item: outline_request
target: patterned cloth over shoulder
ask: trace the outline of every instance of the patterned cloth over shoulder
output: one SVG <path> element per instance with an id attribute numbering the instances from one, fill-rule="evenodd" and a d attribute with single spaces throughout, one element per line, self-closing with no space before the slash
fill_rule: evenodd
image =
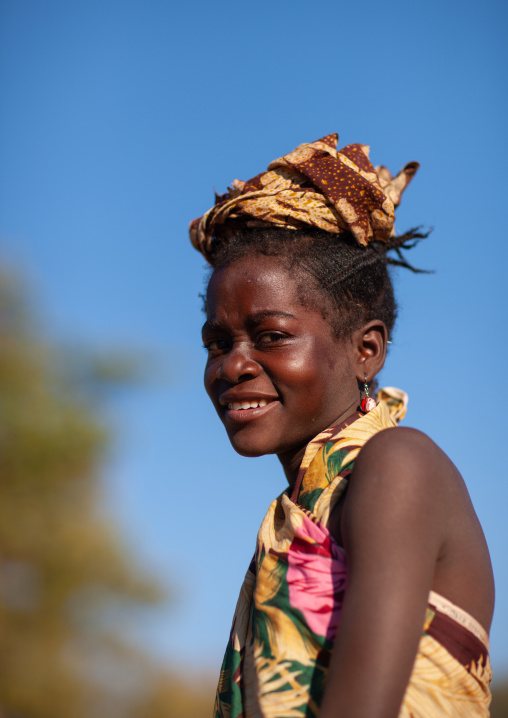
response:
<path id="1" fill-rule="evenodd" d="M 223 663 L 215 703 L 214 718 L 312 718 L 318 717 L 334 640 L 339 627 L 347 570 L 344 552 L 326 528 L 329 516 L 345 489 L 356 458 L 364 444 L 377 432 L 393 426 L 404 415 L 407 396 L 399 390 L 388 388 L 379 392 L 377 408 L 365 415 L 357 414 L 340 426 L 327 429 L 308 445 L 292 495 L 287 490 L 272 502 L 258 533 L 255 556 L 248 570 L 241 590 Z M 482 627 L 468 614 L 436 593 L 431 591 L 416 660 L 398 718 L 489 717 L 491 672 L 488 651 L 488 637 Z"/>

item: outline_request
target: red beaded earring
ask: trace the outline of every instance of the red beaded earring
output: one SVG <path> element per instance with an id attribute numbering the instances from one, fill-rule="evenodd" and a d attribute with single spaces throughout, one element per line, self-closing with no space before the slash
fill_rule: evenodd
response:
<path id="1" fill-rule="evenodd" d="M 376 403 L 375 399 L 369 396 L 369 389 L 366 376 L 364 373 L 364 387 L 365 397 L 361 401 L 360 405 L 361 409 L 364 413 L 368 413 L 376 407 Z"/>

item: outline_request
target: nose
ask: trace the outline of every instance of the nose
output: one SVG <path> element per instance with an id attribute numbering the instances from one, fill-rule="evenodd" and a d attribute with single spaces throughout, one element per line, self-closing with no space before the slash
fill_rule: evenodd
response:
<path id="1" fill-rule="evenodd" d="M 252 358 L 246 348 L 240 345 L 236 345 L 226 354 L 216 373 L 216 378 L 225 380 L 233 384 L 239 383 L 259 375 L 262 370 L 260 364 Z"/>

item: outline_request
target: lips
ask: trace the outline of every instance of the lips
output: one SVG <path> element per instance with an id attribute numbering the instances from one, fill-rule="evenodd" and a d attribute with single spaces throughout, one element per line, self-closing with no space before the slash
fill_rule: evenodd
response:
<path id="1" fill-rule="evenodd" d="M 225 407 L 224 418 L 225 421 L 235 423 L 243 423 L 258 419 L 263 417 L 274 409 L 280 402 L 275 398 L 247 398 L 235 401 L 225 401 L 223 396 L 219 402 Z"/>

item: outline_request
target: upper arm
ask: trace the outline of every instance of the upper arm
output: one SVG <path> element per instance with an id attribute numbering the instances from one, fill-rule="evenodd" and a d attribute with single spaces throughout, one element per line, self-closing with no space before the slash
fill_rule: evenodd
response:
<path id="1" fill-rule="evenodd" d="M 417 650 L 436 563 L 446 541 L 447 519 L 446 483 L 452 465 L 434 443 L 421 433 L 410 429 L 389 429 L 376 435 L 366 445 L 356 461 L 343 511 L 342 531 L 348 564 L 348 581 L 341 620 L 334 650 L 321 714 L 323 718 L 334 716 L 385 718 L 397 716 Z"/>

